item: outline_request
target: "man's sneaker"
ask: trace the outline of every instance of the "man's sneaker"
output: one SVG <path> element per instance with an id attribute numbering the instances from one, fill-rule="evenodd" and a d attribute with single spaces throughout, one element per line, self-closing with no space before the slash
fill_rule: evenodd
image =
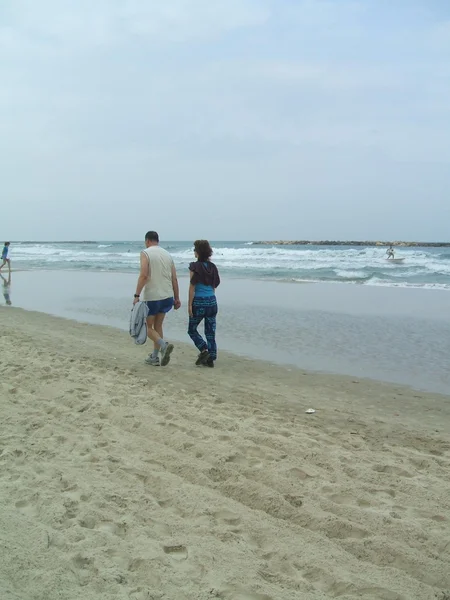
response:
<path id="1" fill-rule="evenodd" d="M 145 363 L 152 366 L 160 366 L 160 361 L 158 356 L 156 356 L 156 357 L 151 354 L 150 353 L 146 359 L 145 358 Z"/>
<path id="2" fill-rule="evenodd" d="M 165 348 L 164 350 L 161 350 L 161 366 L 167 366 L 167 365 L 170 361 L 170 357 L 172 352 L 174 348 L 174 345 L 169 343 Z"/>
<path id="3" fill-rule="evenodd" d="M 204 349 L 206 350 L 201 351 L 200 354 L 199 354 L 195 364 L 197 366 L 204 365 L 210 357 L 208 350 Z"/>
<path id="4" fill-rule="evenodd" d="M 209 356 L 206 362 L 204 363 L 206 367 L 214 368 L 214 360 Z"/>

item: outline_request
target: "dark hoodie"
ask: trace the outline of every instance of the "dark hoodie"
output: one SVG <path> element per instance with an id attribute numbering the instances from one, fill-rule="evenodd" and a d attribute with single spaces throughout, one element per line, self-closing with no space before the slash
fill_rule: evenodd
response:
<path id="1" fill-rule="evenodd" d="M 191 284 L 194 285 L 201 283 L 201 284 L 212 287 L 215 289 L 220 285 L 220 278 L 218 270 L 215 264 L 209 261 L 205 262 L 196 261 L 189 264 L 189 270 L 193 272 L 193 275 L 191 279 Z"/>

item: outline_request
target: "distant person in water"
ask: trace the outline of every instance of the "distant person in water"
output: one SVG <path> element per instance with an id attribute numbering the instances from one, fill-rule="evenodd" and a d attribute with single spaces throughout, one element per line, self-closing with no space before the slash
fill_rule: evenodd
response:
<path id="1" fill-rule="evenodd" d="M 3 286 L 3 288 L 2 292 L 5 300 L 6 305 L 11 306 L 12 304 L 10 297 L 11 279 L 11 272 L 9 271 L 8 279 L 6 279 L 1 273 L 0 276 L 3 282 L 2 288 Z"/>
<path id="2" fill-rule="evenodd" d="M 210 261 L 213 252 L 208 240 L 196 240 L 194 244 L 194 252 L 197 260 L 189 265 L 190 280 L 188 304 L 189 320 L 188 334 L 196 346 L 200 353 L 195 364 L 214 368 L 214 363 L 217 358 L 216 331 L 216 318 L 218 309 L 215 291 L 220 284 L 220 277 L 216 265 Z M 198 328 L 203 319 L 206 340 L 198 333 Z"/>
<path id="3" fill-rule="evenodd" d="M 164 249 L 159 246 L 159 237 L 156 231 L 148 231 L 145 237 L 145 243 L 146 249 L 141 252 L 140 259 L 140 272 L 134 297 L 134 305 L 142 299 L 146 303 L 149 310 L 147 320 L 147 336 L 153 341 L 154 349 L 144 362 L 153 366 L 166 366 L 169 362 L 174 346 L 163 338 L 163 323 L 166 315 L 172 308 L 179 309 L 181 305 L 179 297 L 179 288 L 175 266 L 171 255 Z"/>
<path id="4" fill-rule="evenodd" d="M 0 267 L 0 271 L 7 263 L 9 272 L 11 272 L 10 248 L 10 242 L 5 242 L 2 252 L 1 258 L 3 262 L 1 266 Z"/>
<path id="5" fill-rule="evenodd" d="M 395 255 L 394 252 L 393 246 L 391 244 L 386 253 L 388 258 L 389 259 L 393 259 Z"/>

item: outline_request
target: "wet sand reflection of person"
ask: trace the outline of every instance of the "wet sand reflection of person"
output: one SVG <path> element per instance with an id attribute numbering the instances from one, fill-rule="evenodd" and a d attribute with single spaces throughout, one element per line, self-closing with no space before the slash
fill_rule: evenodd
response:
<path id="1" fill-rule="evenodd" d="M 5 301 L 6 305 L 11 306 L 12 304 L 10 297 L 11 281 L 11 272 L 9 272 L 8 277 L 9 278 L 5 278 L 0 272 L 0 276 L 3 281 L 2 282 L 2 291 Z"/>

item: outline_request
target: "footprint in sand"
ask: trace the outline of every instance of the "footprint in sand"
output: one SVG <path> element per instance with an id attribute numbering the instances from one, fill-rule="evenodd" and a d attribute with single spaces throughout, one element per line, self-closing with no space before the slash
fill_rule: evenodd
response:
<path id="1" fill-rule="evenodd" d="M 222 509 L 214 513 L 213 514 L 214 519 L 219 523 L 235 527 L 240 523 L 241 519 L 238 515 L 226 509 Z"/>
<path id="2" fill-rule="evenodd" d="M 102 521 L 95 527 L 97 530 L 105 532 L 118 537 L 123 538 L 126 536 L 126 531 L 127 529 L 125 524 L 118 524 L 113 522 L 107 521 Z"/>
<path id="3" fill-rule="evenodd" d="M 87 557 L 80 554 L 76 554 L 72 559 L 72 563 L 75 568 L 80 569 L 85 569 L 92 565 L 94 561 L 93 560 L 92 558 Z"/>
<path id="4" fill-rule="evenodd" d="M 173 500 L 169 499 L 165 499 L 167 500 L 157 500 L 157 505 L 158 503 L 159 507 L 177 516 L 184 518 L 184 512 L 176 506 L 174 504 Z"/>
<path id="5" fill-rule="evenodd" d="M 228 468 L 221 466 L 219 467 L 213 467 L 209 469 L 206 473 L 207 477 L 213 481 L 214 483 L 218 483 L 223 482 L 229 479 L 235 475 L 234 471 Z"/>
<path id="6" fill-rule="evenodd" d="M 186 433 L 187 429 L 174 423 L 168 422 L 170 423 L 165 423 L 165 428 L 166 426 L 167 431 L 174 433 L 175 432 L 179 432 Z"/>
<path id="7" fill-rule="evenodd" d="M 393 489 L 370 489 L 369 492 L 370 494 L 375 495 L 381 498 L 382 499 L 387 499 L 385 500 L 394 499 L 396 496 L 396 491 Z"/>
<path id="8" fill-rule="evenodd" d="M 376 598 L 380 600 L 407 600 L 405 596 L 396 593 L 391 591 L 384 588 L 374 587 L 364 588 L 357 590 L 358 595 L 363 596 L 367 595 L 372 598 Z"/>
<path id="9" fill-rule="evenodd" d="M 222 591 L 216 590 L 212 590 L 212 596 L 224 600 L 274 600 L 273 597 L 268 595 L 249 591 L 237 590 L 232 590 L 228 589 Z"/>
<path id="10" fill-rule="evenodd" d="M 126 525 L 122 523 L 123 524 L 119 524 L 109 521 L 99 521 L 98 523 L 96 518 L 92 516 L 86 516 L 80 520 L 79 519 L 79 524 L 82 528 L 94 530 L 94 529 L 103 532 L 122 538 L 126 537 Z"/>
<path id="11" fill-rule="evenodd" d="M 108 549 L 105 553 L 109 559 L 113 561 L 115 565 L 116 565 L 123 570 L 128 570 L 132 559 L 131 559 L 129 555 L 121 551 L 114 549 Z"/>
<path id="12" fill-rule="evenodd" d="M 288 494 L 284 496 L 284 498 L 287 502 L 293 506 L 298 508 L 302 506 L 303 505 L 303 501 L 302 497 L 294 495 Z"/>
<path id="13" fill-rule="evenodd" d="M 340 505 L 355 506 L 362 508 L 368 508 L 372 506 L 371 502 L 363 499 L 359 499 L 354 497 L 350 495 L 342 494 L 333 494 L 328 498 L 333 502 Z"/>
<path id="14" fill-rule="evenodd" d="M 155 519 L 148 518 L 146 521 L 146 530 L 151 538 L 153 539 L 159 536 L 168 536 L 171 530 L 169 525 L 161 521 L 153 520 Z"/>
<path id="15" fill-rule="evenodd" d="M 183 560 L 187 560 L 188 556 L 188 551 L 186 547 L 182 545 L 173 545 L 169 546 L 163 546 L 164 553 L 171 556 L 174 559 L 179 561 Z"/>
<path id="16" fill-rule="evenodd" d="M 152 557 L 150 558 L 135 558 L 130 561 L 129 565 L 127 570 L 132 573 L 139 573 L 145 577 L 145 582 L 153 588 L 161 588 L 161 578 L 155 570 L 155 561 L 156 557 Z"/>
<path id="17" fill-rule="evenodd" d="M 129 600 L 163 600 L 163 592 L 158 592 L 146 590 L 142 588 L 137 588 L 130 591 L 129 596 Z"/>
<path id="18" fill-rule="evenodd" d="M 416 509 L 412 511 L 414 515 L 415 516 L 421 519 L 431 520 L 437 523 L 443 523 L 447 522 L 448 519 L 443 515 L 438 515 L 431 512 L 424 510 Z"/>
<path id="19" fill-rule="evenodd" d="M 60 480 L 60 487 L 62 492 L 72 491 L 77 490 L 78 487 L 77 484 L 65 479 L 66 478 L 61 477 Z"/>
<path id="20" fill-rule="evenodd" d="M 395 466 L 391 465 L 373 465 L 372 470 L 379 473 L 397 475 L 395 476 L 410 478 L 414 477 L 414 475 L 405 470 Z"/>
<path id="21" fill-rule="evenodd" d="M 27 500 L 22 500 L 15 503 L 15 507 L 22 513 L 25 515 L 29 516 L 33 516 L 37 514 L 37 508 L 34 503 Z"/>
<path id="22" fill-rule="evenodd" d="M 327 594 L 329 597 L 338 597 L 343 595 L 352 593 L 354 590 L 354 586 L 348 582 L 340 581 L 331 573 L 329 573 L 319 568 L 312 568 L 302 573 L 303 578 L 310 582 L 314 587 L 316 589 Z"/>
<path id="23" fill-rule="evenodd" d="M 70 498 L 67 498 L 63 500 L 63 505 L 65 509 L 65 514 L 60 522 L 65 522 L 66 520 L 70 520 L 76 518 L 79 510 L 79 506 L 77 501 Z"/>
<path id="24" fill-rule="evenodd" d="M 97 569 L 94 568 L 94 559 L 78 554 L 72 558 L 72 566 L 71 570 L 77 578 L 80 586 L 84 586 L 88 584 L 89 580 L 93 574 L 97 572 Z"/>
<path id="25" fill-rule="evenodd" d="M 363 539 L 369 536 L 371 534 L 348 521 L 344 521 L 340 519 L 322 518 L 303 523 L 302 526 L 313 531 L 319 531 L 325 534 L 329 539 Z"/>
<path id="26" fill-rule="evenodd" d="M 292 468 L 287 471 L 288 475 L 294 479 L 301 480 L 305 480 L 311 477 L 313 477 L 302 469 L 295 467 L 293 468 Z"/>

